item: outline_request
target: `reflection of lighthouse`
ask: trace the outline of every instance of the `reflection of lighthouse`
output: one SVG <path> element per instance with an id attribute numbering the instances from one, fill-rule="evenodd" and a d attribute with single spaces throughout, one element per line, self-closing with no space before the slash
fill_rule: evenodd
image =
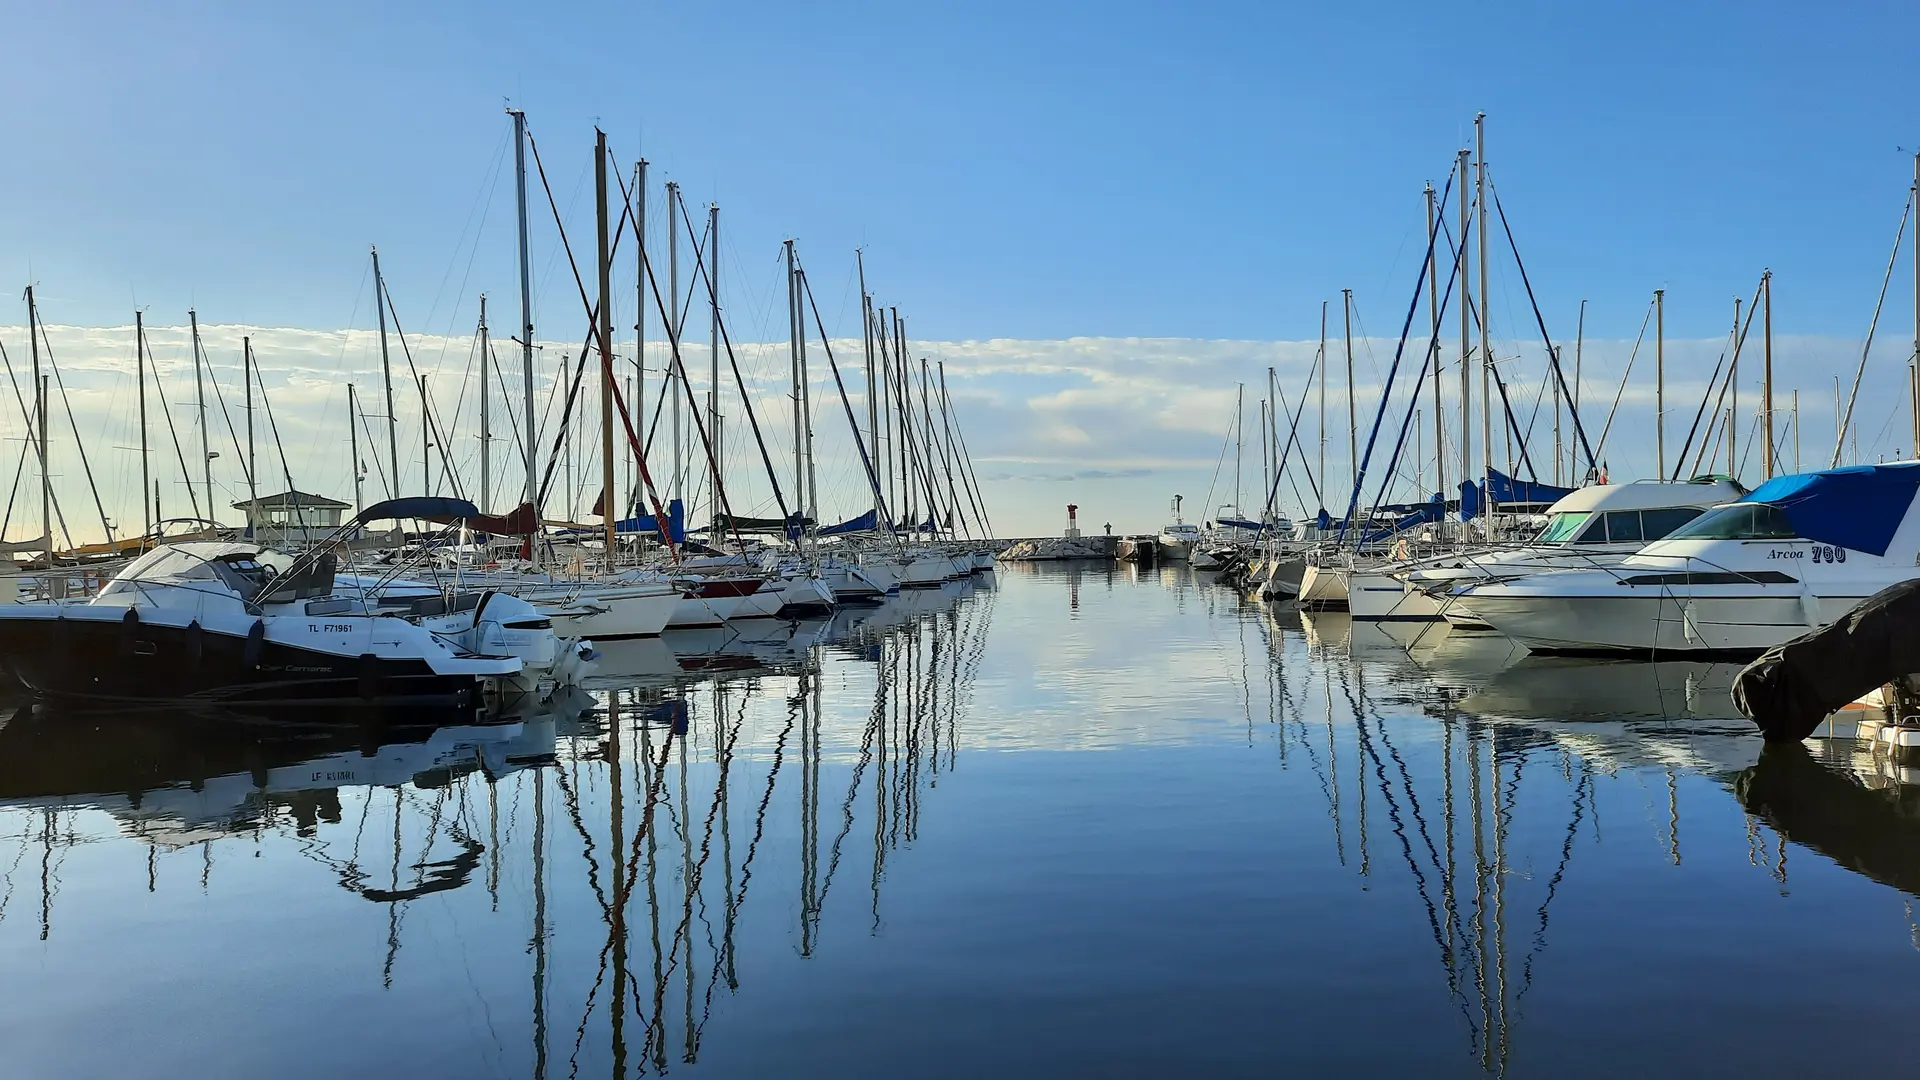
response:
<path id="1" fill-rule="evenodd" d="M 1068 504 L 1066 509 L 1068 514 L 1068 524 L 1064 537 L 1071 540 L 1080 538 L 1081 534 L 1077 524 L 1077 504 Z"/>

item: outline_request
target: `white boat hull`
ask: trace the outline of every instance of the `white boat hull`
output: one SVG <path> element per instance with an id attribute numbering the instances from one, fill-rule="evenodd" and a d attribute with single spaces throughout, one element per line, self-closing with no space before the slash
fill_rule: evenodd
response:
<path id="1" fill-rule="evenodd" d="M 1349 574 L 1347 584 L 1348 609 L 1353 620 L 1390 621 L 1436 621 L 1444 618 L 1441 604 L 1425 592 L 1411 588 L 1398 577 L 1386 572 L 1355 570 Z"/>
<path id="2" fill-rule="evenodd" d="M 904 568 L 905 572 L 901 582 L 902 588 L 936 588 L 951 576 L 952 564 L 946 557 L 932 554 L 914 555 Z"/>
<path id="3" fill-rule="evenodd" d="M 1767 595 L 1735 586 L 1720 594 L 1593 596 L 1536 597 L 1487 595 L 1477 591 L 1464 598 L 1465 618 L 1479 620 L 1535 652 L 1562 653 L 1752 655 L 1836 621 L 1867 597 L 1859 596 L 1808 598 L 1786 593 Z"/>
<path id="4" fill-rule="evenodd" d="M 647 589 L 614 589 L 584 592 L 570 599 L 535 596 L 528 597 L 553 623 L 555 630 L 561 637 L 604 641 L 656 636 L 663 632 L 681 600 L 678 590 L 662 587 Z"/>
<path id="5" fill-rule="evenodd" d="M 1304 607 L 1332 610 L 1346 609 L 1349 601 L 1348 574 L 1347 568 L 1309 565 L 1303 571 L 1298 593 L 1299 603 Z"/>

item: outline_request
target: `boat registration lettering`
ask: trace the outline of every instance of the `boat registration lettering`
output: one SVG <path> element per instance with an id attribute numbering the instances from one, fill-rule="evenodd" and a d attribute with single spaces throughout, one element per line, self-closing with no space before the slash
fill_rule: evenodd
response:
<path id="1" fill-rule="evenodd" d="M 1798 549 L 1770 549 L 1768 559 L 1800 559 L 1805 557 L 1805 552 Z"/>
<path id="2" fill-rule="evenodd" d="M 310 632 L 319 633 L 350 633 L 354 628 L 353 624 L 340 623 L 309 623 Z"/>

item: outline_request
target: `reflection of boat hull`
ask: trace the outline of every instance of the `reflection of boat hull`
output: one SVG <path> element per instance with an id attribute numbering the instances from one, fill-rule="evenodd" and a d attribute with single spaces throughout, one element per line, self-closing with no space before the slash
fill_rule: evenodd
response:
<path id="1" fill-rule="evenodd" d="M 1352 623 L 1345 613 L 1340 611 L 1310 612 L 1302 609 L 1299 614 L 1304 633 L 1310 648 L 1348 648 L 1351 639 Z"/>
<path id="2" fill-rule="evenodd" d="M 30 689 L 47 695 L 146 701 L 184 700 L 269 702 L 299 705 L 361 700 L 472 701 L 478 682 L 475 676 L 436 672 L 425 658 L 335 654 L 284 642 L 210 630 L 193 621 L 183 627 L 114 618 L 0 619 L 0 656 L 13 676 Z"/>
<path id="3" fill-rule="evenodd" d="M 1530 720 L 1712 719 L 1729 721 L 1732 731 L 1744 735 L 1751 730 L 1732 703 L 1731 687 L 1739 665 L 1681 661 L 1644 662 L 1531 655 L 1519 657 L 1486 680 L 1482 688 L 1460 700 L 1460 707 L 1472 713 Z"/>
<path id="4" fill-rule="evenodd" d="M 283 716 L 250 717 L 210 709 L 18 716 L 0 732 L 0 805 L 92 806 L 116 817 L 126 831 L 154 843 L 173 845 L 206 841 L 249 826 L 274 805 L 292 808 L 296 821 L 339 820 L 338 789 L 379 786 L 443 787 L 459 776 L 482 770 L 491 778 L 554 759 L 556 738 L 574 725 L 591 700 L 567 694 L 560 706 L 501 721 L 476 723 L 472 710 L 432 713 L 345 709 L 321 722 L 295 722 Z"/>
<path id="5" fill-rule="evenodd" d="M 641 682 L 671 679 L 682 671 L 678 655 L 665 637 L 655 636 L 614 642 L 598 645 L 600 656 L 594 675 L 588 681 L 588 685 L 625 688 Z M 690 631 L 696 635 L 702 631 Z"/>

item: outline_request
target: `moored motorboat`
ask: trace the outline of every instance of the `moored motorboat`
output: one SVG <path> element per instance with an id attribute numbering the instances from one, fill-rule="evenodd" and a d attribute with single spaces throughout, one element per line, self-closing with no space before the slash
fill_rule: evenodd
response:
<path id="1" fill-rule="evenodd" d="M 1355 570 L 1349 580 L 1349 611 L 1356 620 L 1432 621 L 1446 618 L 1473 629 L 1475 624 L 1463 609 L 1455 613 L 1450 593 L 1457 587 L 1481 581 L 1518 577 L 1548 569 L 1605 567 L 1616 564 L 1714 507 L 1743 496 L 1746 490 L 1725 477 L 1704 477 L 1685 482 L 1648 481 L 1610 485 L 1596 484 L 1574 490 L 1548 507 L 1545 526 L 1534 540 L 1521 546 L 1458 551 Z"/>
<path id="2" fill-rule="evenodd" d="M 303 703 L 347 699 L 470 700 L 488 680 L 515 681 L 525 666 L 517 656 L 473 651 L 421 621 L 381 605 L 377 596 L 335 594 L 331 560 L 320 556 L 299 567 L 283 556 L 251 544 L 196 542 L 157 549 L 134 561 L 92 601 L 0 606 L 0 664 L 31 690 L 50 695 L 149 701 L 193 699 Z"/>
<path id="3" fill-rule="evenodd" d="M 1464 587 L 1457 599 L 1472 615 L 1536 652 L 1648 655 L 1665 654 L 1749 656 L 1833 622 L 1882 589 L 1920 574 L 1920 517 L 1914 497 L 1920 486 L 1920 462 L 1900 462 L 1776 477 L 1739 500 L 1710 511 L 1610 568 L 1562 569 Z"/>

